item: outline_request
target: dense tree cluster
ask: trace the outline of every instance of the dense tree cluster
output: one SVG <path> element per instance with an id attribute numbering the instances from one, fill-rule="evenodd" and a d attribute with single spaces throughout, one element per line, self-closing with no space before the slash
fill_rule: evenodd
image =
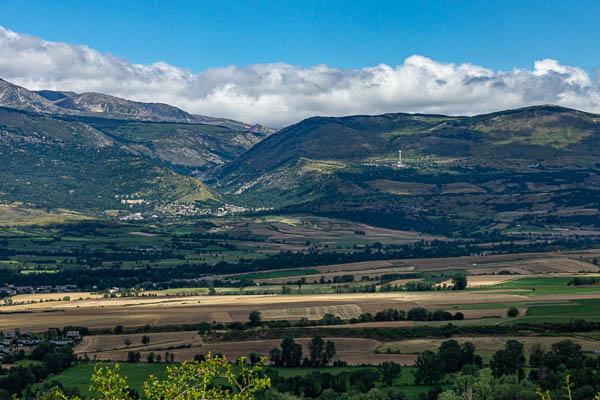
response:
<path id="1" fill-rule="evenodd" d="M 29 357 L 30 360 L 40 361 L 41 363 L 32 364 L 26 367 L 20 366 L 13 367 L 8 370 L 0 368 L 0 399 L 5 400 L 10 399 L 12 395 L 18 395 L 27 388 L 42 381 L 51 375 L 59 373 L 70 366 L 74 359 L 73 351 L 70 346 L 66 346 L 58 347 L 51 343 L 45 341 L 36 346 L 32 351 Z"/>
<path id="2" fill-rule="evenodd" d="M 467 288 L 467 279 L 464 273 L 459 273 L 454 275 L 452 279 L 453 289 L 456 290 L 463 290 Z"/>
<path id="3" fill-rule="evenodd" d="M 555 398 L 560 398 L 564 393 L 564 387 L 563 382 L 566 376 L 571 376 L 574 387 L 572 395 L 573 400 L 585 400 L 593 398 L 600 390 L 600 360 L 596 355 L 586 356 L 580 345 L 568 340 L 553 343 L 548 351 L 541 346 L 534 347 L 530 355 L 530 364 L 534 369 L 529 373 L 529 378 L 534 381 L 543 389 L 552 392 Z"/>
<path id="4" fill-rule="evenodd" d="M 287 367 L 323 367 L 328 365 L 333 361 L 336 351 L 334 342 L 330 341 L 325 342 L 320 336 L 314 336 L 308 345 L 309 351 L 309 356 L 303 358 L 303 353 L 302 346 L 295 342 L 293 338 L 289 337 L 284 338 L 281 343 L 279 348 L 272 348 L 269 354 L 272 366 Z"/>
<path id="5" fill-rule="evenodd" d="M 269 358 L 273 366 L 290 367 L 300 367 L 302 360 L 302 345 L 295 343 L 294 339 L 290 337 L 285 337 L 282 341 L 279 348 L 275 348 L 271 349 Z"/>
<path id="6" fill-rule="evenodd" d="M 323 367 L 328 365 L 332 361 L 336 351 L 334 342 L 330 341 L 325 342 L 320 336 L 315 336 L 308 345 L 309 349 L 309 358 L 304 360 L 303 365 L 313 367 Z"/>
<path id="7" fill-rule="evenodd" d="M 402 369 L 400 365 L 392 362 L 385 362 L 376 367 L 357 369 L 353 371 L 346 371 L 335 374 L 327 372 L 313 371 L 305 375 L 287 378 L 281 377 L 276 369 L 267 371 L 272 383 L 272 389 L 257 396 L 256 400 L 278 400 L 288 399 L 281 393 L 288 393 L 305 398 L 317 398 L 321 400 L 332 400 L 339 399 L 343 400 L 366 399 L 397 400 L 402 400 L 407 398 L 401 389 L 393 386 L 393 381 L 401 376 Z"/>
<path id="8" fill-rule="evenodd" d="M 575 286 L 594 285 L 600 283 L 600 278 L 596 277 L 573 277 L 568 283 L 569 286 Z"/>
<path id="9" fill-rule="evenodd" d="M 506 375 L 516 375 L 520 380 L 524 378 L 525 357 L 523 344 L 515 340 L 510 340 L 505 343 L 505 348 L 496 352 L 490 362 L 490 366 L 493 377 L 500 377 Z"/>
<path id="10" fill-rule="evenodd" d="M 482 358 L 475 353 L 475 345 L 471 342 L 466 342 L 461 345 L 456 340 L 449 340 L 442 343 L 437 353 L 432 351 L 425 351 L 418 357 L 415 363 L 416 370 L 414 374 L 416 382 L 424 384 L 434 384 L 440 381 L 446 373 L 454 373 L 466 366 L 474 366 L 478 368 L 482 366 Z"/>
<path id="11" fill-rule="evenodd" d="M 581 346 L 568 340 L 553 343 L 547 352 L 541 344 L 536 344 L 531 348 L 529 363 L 531 368 L 528 378 L 525 377 L 526 361 L 521 343 L 514 340 L 508 340 L 503 349 L 496 352 L 490 362 L 490 371 L 489 376 L 478 371 L 462 371 L 455 381 L 454 388 L 441 394 L 437 400 L 462 400 L 466 398 L 476 400 L 534 400 L 539 399 L 548 400 L 552 399 L 589 400 L 600 398 L 600 359 L 594 356 L 588 357 L 582 352 Z"/>

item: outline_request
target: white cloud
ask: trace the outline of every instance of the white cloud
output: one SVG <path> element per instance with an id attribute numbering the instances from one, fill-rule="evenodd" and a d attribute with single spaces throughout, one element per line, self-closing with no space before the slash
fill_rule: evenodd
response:
<path id="1" fill-rule="evenodd" d="M 208 69 L 197 74 L 162 62 L 146 65 L 134 64 L 124 59 L 99 52 L 86 46 L 47 41 L 0 27 L 0 77 L 33 90 L 43 89 L 66 90 L 78 92 L 94 91 L 139 101 L 168 103 L 189 112 L 281 127 L 315 115 L 337 116 L 355 114 L 373 114 L 391 112 L 412 112 L 468 115 L 538 104 L 552 103 L 592 112 L 600 112 L 600 83 L 581 68 L 562 65 L 557 60 L 547 59 L 536 62 L 533 70 L 494 71 L 472 64 L 441 63 L 419 55 L 408 57 L 403 64 L 394 67 L 385 64 L 353 70 L 347 70 L 324 65 L 303 68 L 283 63 L 261 64 Z"/>

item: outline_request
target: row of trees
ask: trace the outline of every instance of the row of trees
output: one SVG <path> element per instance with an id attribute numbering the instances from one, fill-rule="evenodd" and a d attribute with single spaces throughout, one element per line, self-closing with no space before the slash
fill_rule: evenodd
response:
<path id="1" fill-rule="evenodd" d="M 136 363 L 141 361 L 141 352 L 130 351 L 127 353 L 127 357 L 126 361 L 129 363 Z M 154 352 L 150 352 L 147 356 L 146 361 L 149 363 L 160 363 L 163 359 L 161 354 L 155 354 Z M 165 352 L 164 359 L 165 363 L 173 363 L 175 355 L 173 353 Z"/>
<path id="2" fill-rule="evenodd" d="M 249 314 L 249 319 L 247 323 L 235 322 L 228 323 L 218 327 L 236 330 L 243 330 L 252 329 L 266 325 L 272 328 L 277 327 L 283 328 L 296 326 L 297 327 L 319 326 L 340 325 L 348 323 L 353 324 L 377 321 L 440 321 L 463 320 L 465 315 L 461 312 L 452 313 L 442 310 L 437 310 L 431 311 L 420 307 L 416 307 L 408 311 L 392 309 L 388 309 L 378 312 L 374 315 L 368 312 L 362 314 L 357 318 L 354 317 L 349 320 L 342 320 L 341 318 L 330 313 L 325 314 L 320 320 L 309 320 L 304 317 L 295 322 L 283 321 L 273 321 L 263 322 L 260 311 L 254 311 Z M 204 322 L 199 332 L 202 334 L 212 331 L 214 327 Z"/>
<path id="3" fill-rule="evenodd" d="M 388 283 L 383 284 L 378 287 L 376 284 L 354 285 L 349 285 L 335 286 L 333 290 L 337 293 L 364 293 L 387 292 L 412 292 L 433 291 L 456 290 L 464 290 L 467 286 L 467 277 L 463 274 L 460 273 L 453 276 L 451 280 L 452 284 L 448 285 L 445 283 L 441 284 L 425 280 L 417 280 L 395 285 Z"/>
<path id="4" fill-rule="evenodd" d="M 600 278 L 596 277 L 573 277 L 568 283 L 569 286 L 575 286 L 594 285 L 600 283 Z"/>
<path id="5" fill-rule="evenodd" d="M 375 321 L 439 321 L 462 320 L 464 319 L 464 314 L 460 312 L 456 312 L 454 315 L 448 311 L 438 310 L 431 311 L 421 307 L 411 308 L 408 312 L 403 310 L 389 309 L 383 311 L 377 312 L 374 316 L 370 313 L 362 313 L 358 319 L 354 318 L 350 320 L 350 323 L 368 322 Z"/>

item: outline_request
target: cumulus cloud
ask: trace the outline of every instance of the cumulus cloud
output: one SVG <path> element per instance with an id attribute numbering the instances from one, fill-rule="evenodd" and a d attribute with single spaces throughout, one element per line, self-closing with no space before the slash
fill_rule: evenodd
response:
<path id="1" fill-rule="evenodd" d="M 33 90 L 46 89 L 82 92 L 99 92 L 139 101 L 168 103 L 192 113 L 226 118 L 281 127 L 315 115 L 332 116 L 397 112 L 440 113 L 454 115 L 468 115 L 538 104 L 556 104 L 592 112 L 600 112 L 600 83 L 579 67 L 561 65 L 557 60 L 547 59 L 535 62 L 533 69 L 514 69 L 510 71 L 495 71 L 469 63 L 459 64 L 439 62 L 419 55 L 409 56 L 402 65 L 392 66 L 383 64 L 359 69 L 344 69 L 323 65 L 304 68 L 283 63 L 260 64 L 245 66 L 231 66 L 210 69 L 197 73 L 161 62 L 146 65 L 134 64 L 125 59 L 102 53 L 87 46 L 48 41 L 0 27 L 0 77 Z"/>

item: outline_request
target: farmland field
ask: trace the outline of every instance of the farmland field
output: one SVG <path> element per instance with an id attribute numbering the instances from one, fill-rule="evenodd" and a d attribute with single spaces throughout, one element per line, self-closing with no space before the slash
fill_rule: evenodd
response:
<path id="1" fill-rule="evenodd" d="M 423 307 L 431 310 L 444 309 L 452 311 L 462 310 L 467 318 L 477 318 L 486 312 L 469 312 L 465 310 L 487 309 L 498 315 L 503 313 L 502 308 L 509 304 L 518 304 L 522 310 L 529 308 L 528 303 L 539 306 L 546 302 L 554 308 L 556 302 L 580 301 L 600 299 L 600 291 L 590 291 L 584 287 L 568 293 L 541 294 L 527 289 L 513 288 L 458 291 L 341 294 L 295 295 L 228 295 L 214 296 L 198 295 L 147 297 L 101 298 L 64 302 L 60 301 L 6 306 L 0 307 L 0 325 L 7 329 L 14 328 L 41 331 L 50 326 L 63 326 L 76 325 L 94 328 L 108 328 L 120 325 L 136 327 L 148 324 L 159 326 L 191 324 L 207 321 L 227 322 L 232 321 L 246 321 L 250 312 L 257 310 L 265 313 L 265 319 L 278 319 L 321 318 L 326 312 L 346 318 L 365 312 L 375 313 L 388 308 L 407 310 L 416 307 Z"/>
<path id="2" fill-rule="evenodd" d="M 267 357 L 271 349 L 278 346 L 281 340 L 255 340 L 239 342 L 204 342 L 197 333 L 181 332 L 149 334 L 150 343 L 146 345 L 141 344 L 141 335 L 100 335 L 86 338 L 83 343 L 75 348 L 76 353 L 81 355 L 85 354 L 92 359 L 114 361 L 126 361 L 128 351 L 139 351 L 144 361 L 149 353 L 161 354 L 167 351 L 174 356 L 175 361 L 179 362 L 192 359 L 197 354 L 218 353 L 226 356 L 230 359 L 235 359 L 253 352 L 261 354 Z M 336 359 L 340 359 L 351 365 L 357 365 L 365 363 L 376 364 L 385 361 L 394 361 L 402 364 L 412 365 L 416 357 L 415 355 L 393 354 L 380 354 L 375 351 L 382 343 L 371 339 L 349 338 L 330 338 L 336 345 Z M 308 338 L 299 338 L 296 342 L 302 344 L 304 353 L 308 355 Z M 126 346 L 125 339 L 129 339 L 132 344 Z"/>
<path id="3" fill-rule="evenodd" d="M 527 316 L 556 316 L 560 315 L 573 316 L 594 316 L 599 314 L 600 306 L 600 301 L 595 299 L 582 299 L 558 305 L 538 305 L 530 307 L 527 311 Z"/>
<path id="4" fill-rule="evenodd" d="M 1 260 L 4 266 L 10 265 L 14 270 L 29 271 L 66 270 L 85 266 L 86 257 L 96 257 L 101 254 L 105 260 L 95 267 L 117 267 L 124 269 L 135 269 L 142 265 L 156 267 L 175 267 L 190 262 L 215 263 L 221 261 L 236 261 L 240 258 L 249 259 L 261 259 L 281 251 L 303 251 L 330 248 L 333 252 L 346 253 L 351 252 L 355 246 L 363 246 L 374 241 L 390 244 L 399 245 L 427 238 L 414 232 L 398 231 L 373 227 L 363 224 L 321 217 L 302 216 L 285 218 L 274 217 L 254 218 L 218 218 L 206 220 L 198 224 L 184 222 L 160 225 L 144 224 L 120 224 L 109 221 L 95 220 L 64 211 L 54 214 L 48 214 L 42 211 L 0 204 L 0 238 L 4 239 L 3 246 L 8 250 L 18 249 L 19 254 Z M 312 269 L 303 273 L 314 273 Z M 306 237 L 312 240 L 307 243 Z"/>
<path id="5" fill-rule="evenodd" d="M 553 277 L 530 277 L 520 278 L 506 282 L 501 283 L 495 286 L 500 287 L 506 287 L 510 288 L 521 287 L 519 288 L 528 287 L 536 287 L 534 288 L 549 286 L 566 286 L 572 279 L 572 277 L 563 277 L 555 276 Z"/>

